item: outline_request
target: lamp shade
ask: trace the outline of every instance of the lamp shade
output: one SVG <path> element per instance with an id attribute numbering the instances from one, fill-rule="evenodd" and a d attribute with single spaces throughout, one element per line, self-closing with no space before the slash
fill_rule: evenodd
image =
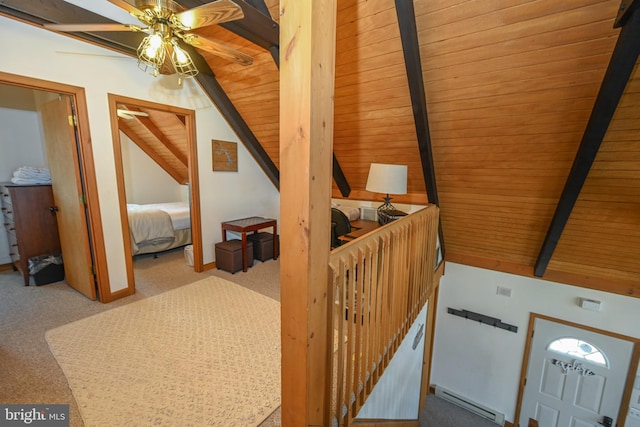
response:
<path id="1" fill-rule="evenodd" d="M 407 174 L 408 166 L 404 165 L 399 165 L 371 163 L 366 186 L 366 190 L 371 192 L 389 194 L 407 194 Z"/>

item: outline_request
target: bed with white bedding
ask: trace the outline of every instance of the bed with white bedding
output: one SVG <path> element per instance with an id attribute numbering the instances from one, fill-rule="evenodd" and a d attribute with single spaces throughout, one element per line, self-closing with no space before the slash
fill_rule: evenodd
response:
<path id="1" fill-rule="evenodd" d="M 191 244 L 191 234 L 190 211 L 188 203 L 182 202 L 169 202 L 165 203 L 138 205 L 140 204 L 127 204 L 127 208 L 133 255 L 159 252 L 186 245 Z"/>

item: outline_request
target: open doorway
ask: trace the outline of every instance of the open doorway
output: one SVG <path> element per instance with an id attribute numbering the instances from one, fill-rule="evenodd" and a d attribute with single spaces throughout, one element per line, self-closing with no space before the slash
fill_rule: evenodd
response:
<path id="1" fill-rule="evenodd" d="M 191 244 L 193 256 L 193 267 L 196 272 L 203 271 L 202 249 L 195 126 L 195 111 L 187 109 L 109 94 L 109 102 L 113 140 L 120 213 L 122 219 L 128 282 L 128 293 L 135 292 L 134 256 L 159 253 Z M 187 219 L 181 205 L 187 205 Z"/>
<path id="2" fill-rule="evenodd" d="M 107 302 L 110 296 L 102 231 L 101 227 L 95 175 L 84 92 L 82 88 L 0 72 L 0 85 L 11 91 L 20 91 L 30 99 L 34 116 L 42 135 L 32 149 L 18 143 L 11 154 L 21 153 L 27 156 L 36 154 L 46 163 L 51 171 L 51 188 L 53 205 L 46 208 L 55 214 L 65 271 L 65 280 L 67 284 L 89 298 Z M 35 254 L 23 253 L 18 238 L 14 245 L 18 248 L 11 260 L 14 265 L 24 271 L 25 265 L 24 258 Z M 2 163 L 5 169 L 12 167 L 7 163 Z M 15 127 L 21 126 L 16 120 Z M 40 154 L 36 153 L 39 144 Z M 23 104 L 18 109 L 27 107 Z M 8 98 L 2 98 L 7 103 Z"/>

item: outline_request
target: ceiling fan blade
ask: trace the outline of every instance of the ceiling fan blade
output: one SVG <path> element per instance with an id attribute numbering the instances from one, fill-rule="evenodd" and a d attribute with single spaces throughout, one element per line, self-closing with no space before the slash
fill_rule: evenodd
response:
<path id="1" fill-rule="evenodd" d="M 131 4 L 127 2 L 124 0 L 107 0 L 111 3 L 123 9 L 131 14 L 141 14 L 142 12 Z"/>
<path id="2" fill-rule="evenodd" d="M 150 115 L 149 114 L 143 111 L 139 111 L 124 109 L 117 109 L 118 114 L 125 114 L 129 115 L 138 116 L 148 117 Z"/>
<path id="3" fill-rule="evenodd" d="M 133 119 L 137 116 L 144 117 L 148 117 L 148 114 L 143 112 L 131 111 L 129 110 L 117 109 L 117 116 L 124 119 L 128 120 L 132 120 Z"/>
<path id="4" fill-rule="evenodd" d="M 231 0 L 220 0 L 202 5 L 176 14 L 175 19 L 188 29 L 192 29 L 240 19 L 244 18 L 244 14 L 242 8 Z"/>
<path id="5" fill-rule="evenodd" d="M 44 28 L 51 30 L 69 32 L 104 32 L 127 31 L 142 31 L 141 27 L 131 24 L 122 24 L 114 23 L 112 24 L 43 24 Z"/>
<path id="6" fill-rule="evenodd" d="M 185 35 L 184 41 L 193 46 L 210 52 L 216 55 L 243 65 L 250 65 L 254 62 L 252 57 L 237 50 L 224 45 L 209 39 L 190 33 Z"/>

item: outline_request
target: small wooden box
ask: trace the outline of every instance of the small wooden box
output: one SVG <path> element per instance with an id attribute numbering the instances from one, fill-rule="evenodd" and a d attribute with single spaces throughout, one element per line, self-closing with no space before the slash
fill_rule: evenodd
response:
<path id="1" fill-rule="evenodd" d="M 216 243 L 215 247 L 216 265 L 217 269 L 221 269 L 233 273 L 243 270 L 242 255 L 242 240 L 228 240 L 228 241 Z M 253 246 L 251 242 L 247 242 L 247 266 L 249 267 L 253 266 Z"/>

